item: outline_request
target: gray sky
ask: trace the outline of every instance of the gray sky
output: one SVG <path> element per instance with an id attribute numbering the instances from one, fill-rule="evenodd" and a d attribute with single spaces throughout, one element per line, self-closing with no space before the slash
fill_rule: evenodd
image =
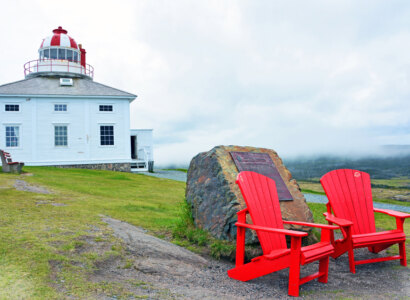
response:
<path id="1" fill-rule="evenodd" d="M 333 153 L 345 155 L 373 153 L 379 144 L 410 144 L 410 1 L 360 1 L 356 0 L 290 1 L 179 1 L 139 1 L 18 1 L 2 1 L 0 12 L 1 67 L 0 84 L 23 79 L 23 63 L 38 57 L 37 51 L 43 38 L 49 36 L 54 28 L 61 26 L 87 50 L 87 62 L 95 67 L 94 80 L 139 95 L 131 107 L 131 128 L 154 128 L 155 142 L 155 159 L 158 164 L 187 164 L 194 155 L 220 144 L 248 145 L 275 149 L 282 157 L 301 155 Z"/>

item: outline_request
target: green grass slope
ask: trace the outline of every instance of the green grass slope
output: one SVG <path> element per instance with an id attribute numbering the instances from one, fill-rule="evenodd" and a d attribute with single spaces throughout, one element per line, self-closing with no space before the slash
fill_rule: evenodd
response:
<path id="1" fill-rule="evenodd" d="M 137 225 L 156 233 L 171 231 L 180 215 L 180 207 L 184 200 L 185 183 L 139 175 L 102 171 L 51 168 L 42 167 L 32 168 L 26 167 L 25 172 L 31 172 L 34 176 L 0 174 L 0 299 L 61 299 L 62 295 L 58 291 L 58 285 L 62 282 L 69 295 L 82 298 L 90 297 L 90 293 L 106 288 L 87 280 L 87 272 L 92 271 L 100 253 L 77 251 L 82 245 L 82 239 L 90 236 L 98 242 L 111 239 L 106 227 L 101 221 L 100 215 L 105 215 Z M 15 190 L 12 185 L 17 178 L 34 185 L 40 185 L 49 189 L 53 194 L 39 194 Z M 109 240 L 112 245 L 103 255 L 121 255 L 122 249 L 119 241 Z M 53 266 L 58 266 L 58 275 L 55 274 Z"/>

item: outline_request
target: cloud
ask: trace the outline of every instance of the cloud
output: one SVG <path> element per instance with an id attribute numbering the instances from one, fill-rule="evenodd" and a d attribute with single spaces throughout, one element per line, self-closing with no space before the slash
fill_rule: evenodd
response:
<path id="1" fill-rule="evenodd" d="M 116 1 L 73 1 L 72 6 L 56 8 L 53 1 L 9 2 L 0 13 L 1 24 L 0 37 L 13 48 L 2 47 L 2 64 L 9 73 L 1 72 L 0 79 L 3 83 L 22 78 L 20 66 L 24 61 L 37 56 L 36 50 L 42 38 L 50 34 L 54 27 L 60 25 L 68 29 L 70 34 L 88 50 L 87 59 L 95 68 L 95 80 L 139 95 L 131 107 L 132 128 L 154 128 L 155 142 L 155 158 L 158 164 L 187 164 L 194 155 L 220 144 L 234 144 L 266 147 L 275 149 L 283 156 L 331 153 L 347 154 L 371 152 L 376 146 L 386 144 L 410 144 L 410 5 L 405 1 L 196 1 L 173 1 Z"/>

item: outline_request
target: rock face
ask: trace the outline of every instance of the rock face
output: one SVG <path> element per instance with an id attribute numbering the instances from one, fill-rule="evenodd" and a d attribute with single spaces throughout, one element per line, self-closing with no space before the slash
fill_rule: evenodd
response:
<path id="1" fill-rule="evenodd" d="M 207 152 L 200 153 L 193 158 L 189 166 L 186 191 L 186 200 L 191 206 L 195 225 L 208 231 L 216 238 L 230 240 L 235 240 L 236 234 L 236 228 L 234 224 L 237 220 L 237 212 L 246 207 L 246 205 L 239 189 L 235 182 L 238 172 L 238 170 L 230 154 L 232 151 L 241 152 L 268 153 L 271 158 L 288 188 L 294 200 L 280 202 L 282 215 L 283 219 L 287 220 L 313 222 L 313 216 L 297 183 L 283 164 L 281 160 L 275 151 L 269 149 L 249 147 L 233 146 L 218 146 Z M 288 229 L 301 229 L 308 232 L 309 228 L 301 228 L 298 226 L 291 225 L 284 227 Z M 251 235 L 247 234 L 247 241 L 251 242 L 255 241 L 255 235 Z M 250 218 L 246 221 L 251 223 Z"/>

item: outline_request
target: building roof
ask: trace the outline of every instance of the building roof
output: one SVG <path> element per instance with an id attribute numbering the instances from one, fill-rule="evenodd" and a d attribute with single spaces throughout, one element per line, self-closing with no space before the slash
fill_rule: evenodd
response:
<path id="1" fill-rule="evenodd" d="M 18 96 L 22 95 L 29 96 L 70 96 L 77 97 L 81 96 L 102 97 L 127 98 L 131 100 L 135 99 L 137 96 L 133 94 L 92 81 L 94 80 L 83 78 L 73 78 L 73 86 L 60 86 L 60 78 L 56 77 L 40 77 L 27 78 L 23 80 L 10 83 L 4 85 L 0 85 L 0 96 Z"/>

